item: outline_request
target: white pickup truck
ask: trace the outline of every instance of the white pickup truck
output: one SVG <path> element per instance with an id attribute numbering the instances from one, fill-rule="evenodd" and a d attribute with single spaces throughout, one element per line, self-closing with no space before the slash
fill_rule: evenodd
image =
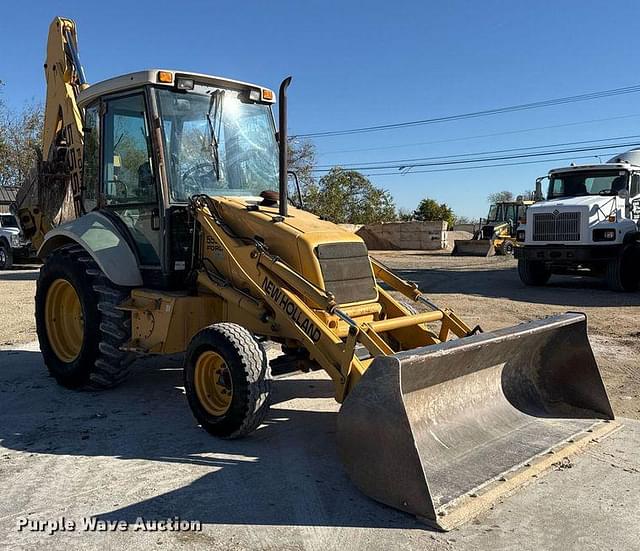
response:
<path id="1" fill-rule="evenodd" d="M 635 149 L 613 158 L 603 165 L 575 165 L 551 170 L 547 176 L 549 183 L 546 199 L 529 207 L 526 214 L 526 223 L 519 226 L 516 234 L 517 246 L 515 250 L 520 278 L 527 285 L 540 286 L 546 284 L 552 274 L 565 274 L 605 276 L 610 289 L 621 291 L 636 291 L 640 285 L 640 229 L 638 223 L 640 219 L 640 149 Z M 537 182 L 537 194 L 541 195 L 541 177 Z"/>
<path id="2" fill-rule="evenodd" d="M 12 267 L 14 260 L 28 259 L 32 254 L 30 242 L 24 239 L 18 225 L 18 223 L 14 215 L 5 213 L 0 213 L 0 270 L 10 269 Z"/>

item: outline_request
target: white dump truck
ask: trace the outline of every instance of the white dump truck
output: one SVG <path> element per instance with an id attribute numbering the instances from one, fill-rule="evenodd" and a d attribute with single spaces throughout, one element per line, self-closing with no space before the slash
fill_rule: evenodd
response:
<path id="1" fill-rule="evenodd" d="M 634 149 L 613 158 L 606 163 L 595 165 L 575 165 L 551 170 L 547 176 L 536 180 L 536 193 L 541 197 L 542 180 L 548 179 L 547 199 L 533 205 L 527 210 L 526 223 L 519 226 L 516 237 L 518 245 L 515 251 L 520 279 L 527 285 L 540 286 L 546 284 L 552 274 L 592 275 L 606 278 L 609 288 L 618 291 L 636 291 L 640 283 L 640 230 L 638 223 L 640 219 L 640 149 Z"/>

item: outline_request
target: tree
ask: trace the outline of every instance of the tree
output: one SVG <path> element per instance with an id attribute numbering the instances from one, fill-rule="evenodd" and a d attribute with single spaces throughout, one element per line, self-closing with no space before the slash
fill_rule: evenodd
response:
<path id="1" fill-rule="evenodd" d="M 396 217 L 398 221 L 402 221 L 404 222 L 413 220 L 414 214 L 414 212 L 404 208 L 399 208 L 397 211 Z"/>
<path id="2" fill-rule="evenodd" d="M 288 138 L 288 160 L 289 170 L 296 172 L 298 176 L 303 192 L 308 186 L 315 183 L 315 179 L 313 175 L 313 171 L 316 163 L 315 158 L 316 155 L 315 146 L 312 142 L 299 140 L 298 138 Z"/>
<path id="3" fill-rule="evenodd" d="M 490 204 L 501 202 L 506 202 L 514 200 L 514 196 L 512 192 L 508 191 L 499 191 L 501 192 L 490 193 L 487 199 Z"/>
<path id="4" fill-rule="evenodd" d="M 19 112 L 10 110 L 0 97 L 0 185 L 20 186 L 27 177 L 28 173 L 36 158 L 41 141 L 43 122 L 43 107 L 39 104 L 31 104 L 26 106 Z"/>
<path id="5" fill-rule="evenodd" d="M 306 189 L 305 198 L 305 208 L 319 216 L 336 223 L 367 224 L 391 221 L 395 220 L 395 205 L 389 192 L 375 186 L 364 176 L 357 171 L 345 170 L 339 167 L 334 167 L 331 171 L 320 179 L 317 184 L 311 184 Z"/>
<path id="6" fill-rule="evenodd" d="M 473 224 L 477 222 L 477 219 L 475 220 L 471 218 L 464 216 L 457 216 L 456 214 L 455 219 L 455 225 L 462 224 Z"/>
<path id="7" fill-rule="evenodd" d="M 413 215 L 413 219 L 420 221 L 446 221 L 450 228 L 455 222 L 455 216 L 452 209 L 444 203 L 438 204 L 435 200 L 428 198 L 424 198 L 419 204 Z"/>

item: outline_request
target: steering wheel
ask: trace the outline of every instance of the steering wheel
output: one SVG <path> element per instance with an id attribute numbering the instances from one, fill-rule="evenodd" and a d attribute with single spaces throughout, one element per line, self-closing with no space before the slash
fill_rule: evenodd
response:
<path id="1" fill-rule="evenodd" d="M 121 180 L 117 180 L 108 180 L 106 184 L 112 184 L 115 188 L 115 194 L 110 198 L 120 199 L 129 197 L 129 190 L 127 184 Z"/>
<path id="2" fill-rule="evenodd" d="M 214 163 L 210 162 L 203 162 L 195 165 L 185 171 L 182 175 L 182 184 L 185 191 L 189 195 L 196 193 L 200 193 L 207 189 L 222 189 L 227 186 L 216 178 Z"/>

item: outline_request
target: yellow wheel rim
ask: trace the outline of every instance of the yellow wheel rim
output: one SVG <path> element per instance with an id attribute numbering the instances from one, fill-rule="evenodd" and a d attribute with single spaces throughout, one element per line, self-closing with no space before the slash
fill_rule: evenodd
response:
<path id="1" fill-rule="evenodd" d="M 84 324 L 81 302 L 75 289 L 71 283 L 64 279 L 57 279 L 52 284 L 47 293 L 45 304 L 45 322 L 48 339 L 52 349 L 58 358 L 65 363 L 70 363 L 78 357 L 82 348 Z"/>
<path id="2" fill-rule="evenodd" d="M 197 396 L 200 403 L 209 414 L 216 416 L 224 415 L 228 410 L 231 404 L 233 393 L 233 386 L 230 371 L 222 357 L 214 351 L 209 350 L 204 352 L 198 357 L 195 367 L 194 383 Z"/>

